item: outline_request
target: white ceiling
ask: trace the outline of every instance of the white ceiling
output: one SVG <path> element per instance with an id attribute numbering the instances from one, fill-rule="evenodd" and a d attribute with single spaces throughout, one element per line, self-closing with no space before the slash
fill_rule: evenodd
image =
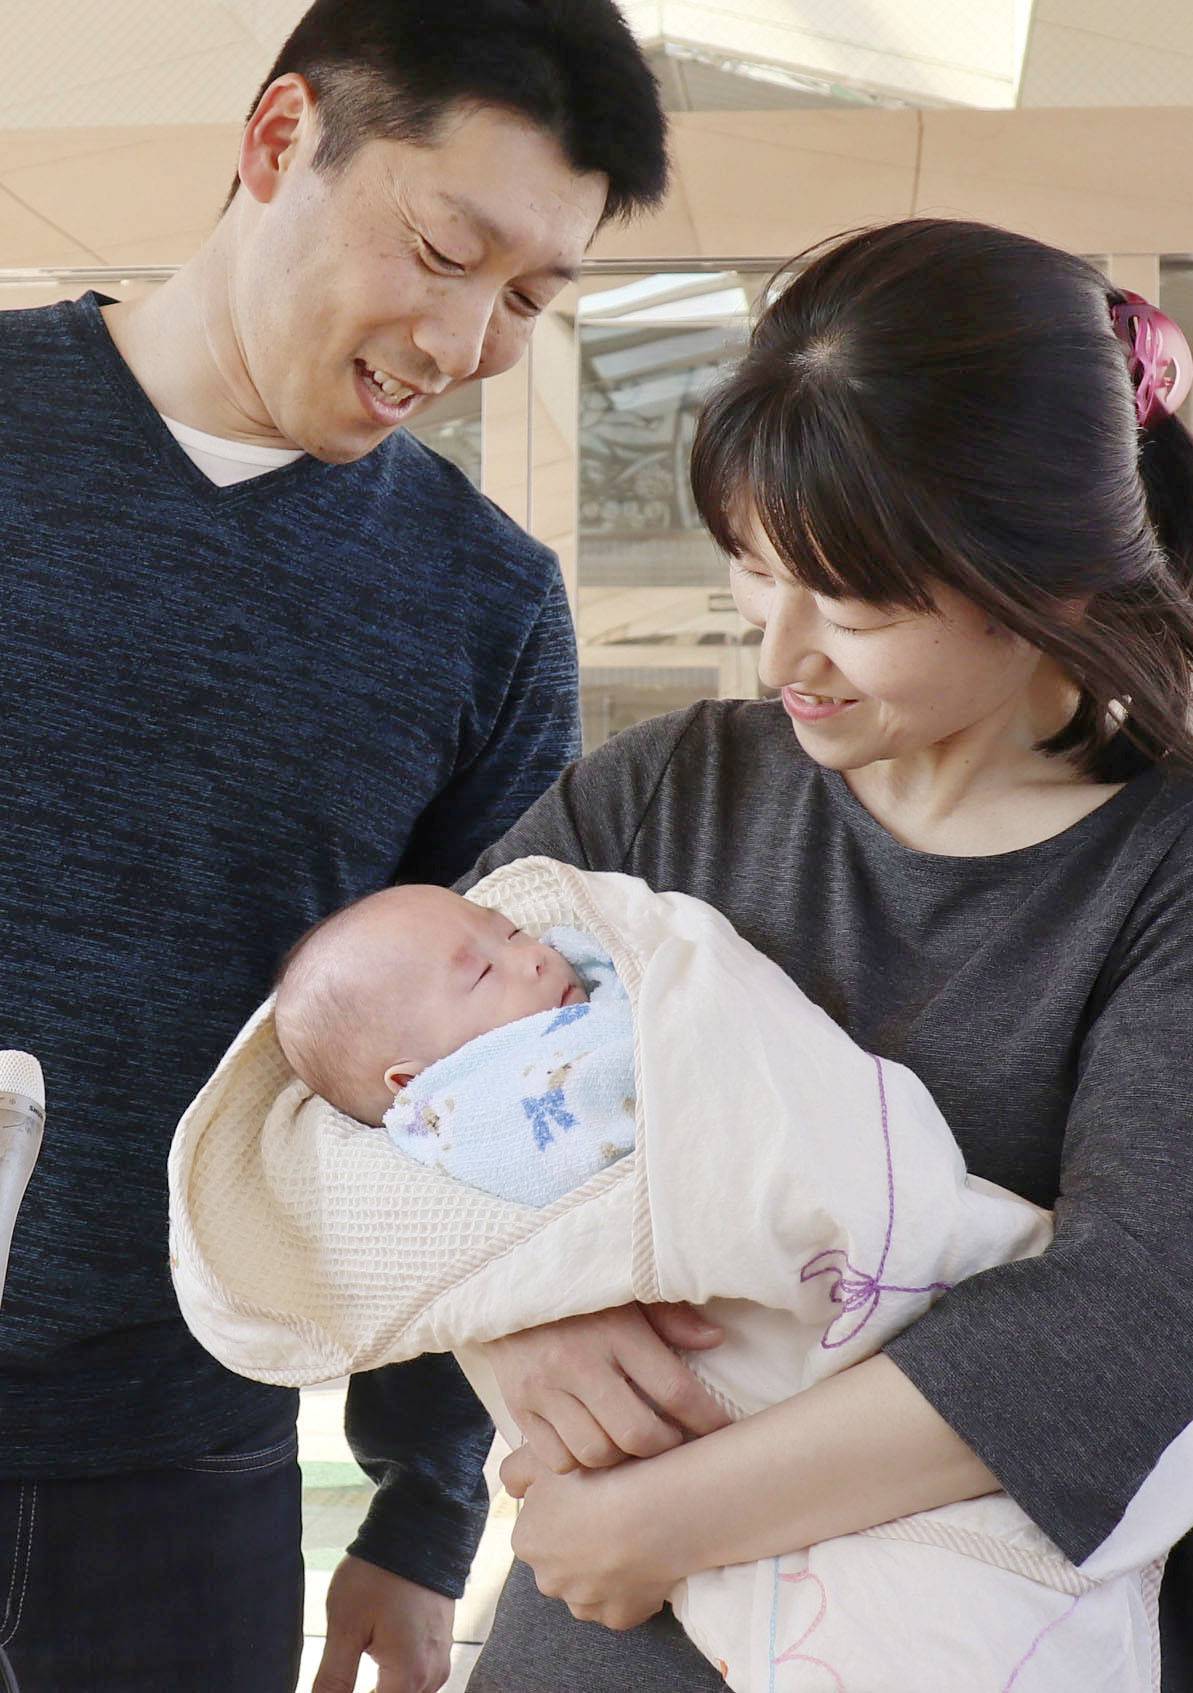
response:
<path id="1" fill-rule="evenodd" d="M 1193 103 L 1193 3 L 1189 0 L 1036 0 L 1019 99 L 1024 106 L 1179 106 Z"/>
<path id="2" fill-rule="evenodd" d="M 677 55 L 664 73 L 670 105 L 683 109 L 717 109 L 732 104 L 733 69 L 743 63 L 795 74 L 807 84 L 802 91 L 755 79 L 741 88 L 740 106 L 819 104 L 837 88 L 847 101 L 868 93 L 902 102 L 987 106 L 1187 104 L 1193 75 L 1193 2 L 1187 0 L 1027 0 L 623 0 L 623 9 L 645 43 L 672 43 Z M 304 9 L 305 0 L 0 0 L 0 129 L 223 123 L 239 121 L 281 44 Z"/>
<path id="3" fill-rule="evenodd" d="M 0 41 L 4 41 L 0 83 L 0 128 L 228 122 L 243 118 L 254 92 L 304 8 L 304 0 L 0 0 Z"/>
<path id="4" fill-rule="evenodd" d="M 27 267 L 168 266 L 188 259 L 208 233 L 233 170 L 238 129 L 253 96 L 307 0 L 0 0 L 0 272 Z M 1193 0 L 945 0 L 624 0 L 624 8 L 658 68 L 670 109 L 738 118 L 775 108 L 867 105 L 1008 107 L 1018 99 L 1023 106 L 1186 106 L 1193 102 Z M 1130 162 L 1136 199 L 1163 194 L 1164 158 Z M 677 202 L 671 209 L 673 250 L 700 252 L 687 225 L 692 206 Z M 688 168 L 715 176 L 721 141 L 714 135 Z M 834 208 L 846 187 L 832 173 L 813 189 Z M 937 204 L 945 189 L 932 177 L 926 203 Z"/>

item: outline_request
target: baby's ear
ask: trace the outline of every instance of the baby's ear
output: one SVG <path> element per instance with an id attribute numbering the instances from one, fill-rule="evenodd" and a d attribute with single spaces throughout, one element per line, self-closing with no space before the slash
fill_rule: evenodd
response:
<path id="1" fill-rule="evenodd" d="M 403 1090 L 412 1078 L 427 1067 L 423 1061 L 412 1059 L 395 1063 L 388 1068 L 384 1076 L 384 1083 L 395 1096 Z"/>

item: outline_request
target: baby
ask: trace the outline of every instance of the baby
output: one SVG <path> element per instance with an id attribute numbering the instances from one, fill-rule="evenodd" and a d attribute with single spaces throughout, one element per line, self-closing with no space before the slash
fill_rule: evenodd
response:
<path id="1" fill-rule="evenodd" d="M 536 940 L 503 916 L 435 885 L 410 885 L 380 890 L 322 921 L 303 937 L 283 963 L 278 981 L 274 1020 L 279 1044 L 293 1070 L 311 1090 L 360 1123 L 385 1127 L 400 1150 L 489 1192 L 530 1204 L 547 1205 L 632 1148 L 634 1123 L 632 1025 L 629 1002 L 608 958 L 591 937 L 561 927 Z"/>

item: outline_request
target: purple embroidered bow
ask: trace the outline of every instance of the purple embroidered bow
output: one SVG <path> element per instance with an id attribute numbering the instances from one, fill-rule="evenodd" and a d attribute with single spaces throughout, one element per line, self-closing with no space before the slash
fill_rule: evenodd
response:
<path id="1" fill-rule="evenodd" d="M 877 1269 L 872 1275 L 854 1266 L 843 1249 L 826 1249 L 814 1255 L 800 1270 L 800 1282 L 806 1283 L 820 1276 L 833 1276 L 835 1280 L 829 1291 L 829 1299 L 841 1308 L 827 1327 L 820 1343 L 823 1349 L 835 1349 L 845 1346 L 858 1335 L 870 1320 L 885 1293 L 921 1293 L 950 1290 L 951 1284 L 937 1282 L 916 1288 L 883 1282 L 882 1277 L 893 1239 L 895 1216 L 895 1187 L 888 1110 L 882 1061 L 873 1056 L 876 1070 L 887 1177 L 888 1216 L 885 1240 Z"/>

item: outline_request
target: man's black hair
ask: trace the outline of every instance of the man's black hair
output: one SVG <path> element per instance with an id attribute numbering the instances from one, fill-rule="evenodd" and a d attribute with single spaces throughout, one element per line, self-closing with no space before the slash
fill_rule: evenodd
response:
<path id="1" fill-rule="evenodd" d="M 447 111 L 458 105 L 486 105 L 522 115 L 556 139 L 574 171 L 605 173 L 610 183 L 604 218 L 622 218 L 660 203 L 667 185 L 665 127 L 658 87 L 634 37 L 613 0 L 315 0 L 284 45 L 253 102 L 253 111 L 268 86 L 283 73 L 300 73 L 310 85 L 318 104 L 321 136 L 313 164 L 329 173 L 343 167 L 366 141 L 377 137 L 431 144 Z"/>

